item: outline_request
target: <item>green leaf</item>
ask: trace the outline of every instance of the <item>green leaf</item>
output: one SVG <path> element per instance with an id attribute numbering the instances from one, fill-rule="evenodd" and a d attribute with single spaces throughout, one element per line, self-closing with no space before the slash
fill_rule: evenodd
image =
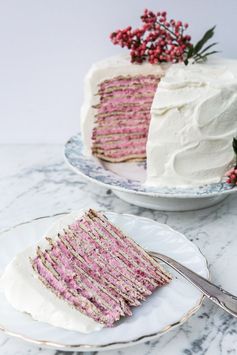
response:
<path id="1" fill-rule="evenodd" d="M 194 54 L 198 53 L 203 47 L 206 42 L 213 37 L 215 28 L 217 26 L 213 26 L 212 28 L 205 32 L 205 33 L 201 39 L 197 43 L 194 47 Z"/>
<path id="2" fill-rule="evenodd" d="M 212 51 L 211 52 L 205 53 L 206 54 L 202 56 L 205 57 L 206 57 L 213 54 L 221 52 L 219 51 Z"/>
<path id="3" fill-rule="evenodd" d="M 200 51 L 199 54 L 203 54 L 204 53 L 208 50 L 214 46 L 218 44 L 218 42 L 215 42 L 211 44 L 206 47 L 202 50 L 201 49 L 201 53 Z"/>
<path id="4" fill-rule="evenodd" d="M 193 56 L 193 52 L 194 48 L 191 44 L 188 49 L 187 56 L 187 58 L 191 58 Z"/>
<path id="5" fill-rule="evenodd" d="M 234 137 L 233 140 L 232 144 L 233 148 L 234 151 L 237 156 L 237 137 Z"/>
<path id="6" fill-rule="evenodd" d="M 207 58 L 205 57 L 200 57 L 194 60 L 196 61 L 193 62 L 198 63 L 203 63 L 207 61 Z"/>
<path id="7" fill-rule="evenodd" d="M 194 58 L 194 62 L 197 63 L 201 63 L 207 61 L 208 58 L 206 58 L 210 55 L 217 53 L 219 53 L 219 51 L 213 51 L 206 53 L 202 55 L 198 54 L 193 57 Z"/>

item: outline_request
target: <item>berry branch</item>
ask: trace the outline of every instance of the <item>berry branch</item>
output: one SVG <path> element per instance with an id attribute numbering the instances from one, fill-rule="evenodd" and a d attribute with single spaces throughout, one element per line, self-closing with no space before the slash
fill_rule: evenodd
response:
<path id="1" fill-rule="evenodd" d="M 122 47 L 126 47 L 130 50 L 131 62 L 140 63 L 147 61 L 152 64 L 164 62 L 173 62 L 171 63 L 183 62 L 187 65 L 191 57 L 193 62 L 201 62 L 206 60 L 208 56 L 218 52 L 216 51 L 207 52 L 218 43 L 213 43 L 204 48 L 205 43 L 212 38 L 214 34 L 215 26 L 206 32 L 200 41 L 195 46 L 191 42 L 191 36 L 185 33 L 189 25 L 180 21 L 176 21 L 172 19 L 168 21 L 166 12 L 161 12 L 155 13 L 146 9 L 141 17 L 142 25 L 140 28 L 133 30 L 131 26 L 124 29 L 113 32 L 110 36 L 112 43 Z"/>
<path id="2" fill-rule="evenodd" d="M 237 137 L 234 137 L 233 140 L 232 145 L 235 155 L 235 167 L 232 168 L 228 171 L 227 171 L 225 175 L 227 178 L 226 182 L 229 184 L 233 185 L 237 185 Z"/>
<path id="3" fill-rule="evenodd" d="M 226 182 L 231 185 L 237 185 L 237 170 L 236 168 L 232 168 L 228 171 L 227 171 L 225 175 L 227 178 Z"/>
<path id="4" fill-rule="evenodd" d="M 237 169 L 237 137 L 234 137 L 232 142 L 232 146 L 235 154 L 235 169 Z"/>

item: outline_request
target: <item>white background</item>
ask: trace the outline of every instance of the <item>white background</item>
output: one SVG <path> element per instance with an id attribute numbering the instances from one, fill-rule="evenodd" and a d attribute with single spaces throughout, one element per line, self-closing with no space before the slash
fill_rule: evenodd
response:
<path id="1" fill-rule="evenodd" d="M 167 10 L 170 18 L 180 19 L 190 24 L 189 31 L 195 41 L 202 35 L 204 31 L 213 25 L 217 24 L 216 38 L 222 51 L 221 56 L 237 58 L 236 30 L 237 14 L 237 0 L 133 0 L 0 0 L 0 143 L 62 143 L 71 135 L 79 131 L 79 114 L 83 96 L 83 79 L 87 70 L 92 63 L 104 57 L 127 51 L 112 45 L 108 37 L 112 31 L 129 25 L 138 26 L 139 18 L 145 7 L 155 11 Z"/>

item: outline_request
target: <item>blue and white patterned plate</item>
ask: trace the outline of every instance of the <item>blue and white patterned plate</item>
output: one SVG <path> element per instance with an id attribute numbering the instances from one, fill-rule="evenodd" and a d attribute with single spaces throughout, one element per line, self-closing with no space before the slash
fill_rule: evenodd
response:
<path id="1" fill-rule="evenodd" d="M 145 178 L 145 164 L 140 162 L 132 163 L 118 163 L 114 164 L 104 162 L 92 156 L 86 156 L 84 153 L 83 144 L 80 133 L 69 139 L 65 146 L 64 154 L 65 154 L 66 161 L 76 172 L 93 181 L 116 191 L 155 197 L 176 198 L 204 198 L 225 195 L 237 191 L 237 187 L 233 187 L 225 182 L 216 183 L 195 187 L 179 188 L 181 187 L 149 187 L 144 185 L 143 182 Z"/>

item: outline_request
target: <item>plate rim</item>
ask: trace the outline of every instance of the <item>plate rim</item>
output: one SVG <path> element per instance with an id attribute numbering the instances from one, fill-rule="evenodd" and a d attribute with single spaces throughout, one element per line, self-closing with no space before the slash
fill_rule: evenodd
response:
<path id="1" fill-rule="evenodd" d="M 79 132 L 71 136 L 66 142 L 63 147 L 63 157 L 65 162 L 69 168 L 79 175 L 92 182 L 104 187 L 108 188 L 112 190 L 117 190 L 126 193 L 134 194 L 151 197 L 159 197 L 171 199 L 171 198 L 184 199 L 197 199 L 210 198 L 222 195 L 228 195 L 237 192 L 237 187 L 233 186 L 228 189 L 219 191 L 212 191 L 214 192 L 200 194 L 194 193 L 193 194 L 185 192 L 181 194 L 173 193 L 165 193 L 154 191 L 141 191 L 120 186 L 113 184 L 113 182 L 109 183 L 104 182 L 97 179 L 88 175 L 70 162 L 66 154 L 68 145 L 76 138 L 81 138 L 81 133 Z M 88 160 L 92 160 L 92 157 L 89 156 L 85 157 Z M 200 188 L 203 186 L 209 186 L 213 184 L 207 184 L 205 185 L 201 185 Z M 103 171 L 108 171 L 101 166 L 100 167 Z M 109 173 L 116 175 L 112 172 Z"/>
<path id="2" fill-rule="evenodd" d="M 114 349 L 120 349 L 126 347 L 128 347 L 156 339 L 162 335 L 179 326 L 183 324 L 193 315 L 199 310 L 205 298 L 205 295 L 201 295 L 196 304 L 190 309 L 177 321 L 166 326 L 159 331 L 151 334 L 141 336 L 137 338 L 127 341 L 119 341 L 106 344 L 65 344 L 57 342 L 46 340 L 35 339 L 17 332 L 12 331 L 6 328 L 0 323 L 0 331 L 7 335 L 20 339 L 32 344 L 39 345 L 55 349 L 63 350 L 96 351 L 102 351 Z M 105 213 L 108 213 L 117 215 L 121 215 L 134 218 L 135 217 L 147 221 L 151 221 L 166 226 L 170 231 L 174 231 L 180 235 L 184 239 L 194 247 L 200 254 L 203 258 L 207 271 L 208 278 L 206 279 L 210 280 L 210 273 L 208 261 L 198 246 L 192 242 L 182 233 L 174 229 L 168 225 L 154 220 L 148 217 L 140 216 L 127 213 L 120 213 L 101 210 Z M 43 219 L 52 218 L 70 213 L 72 211 L 67 211 L 38 217 L 22 222 L 0 231 L 0 239 L 3 234 L 11 231 L 18 227 Z"/>

